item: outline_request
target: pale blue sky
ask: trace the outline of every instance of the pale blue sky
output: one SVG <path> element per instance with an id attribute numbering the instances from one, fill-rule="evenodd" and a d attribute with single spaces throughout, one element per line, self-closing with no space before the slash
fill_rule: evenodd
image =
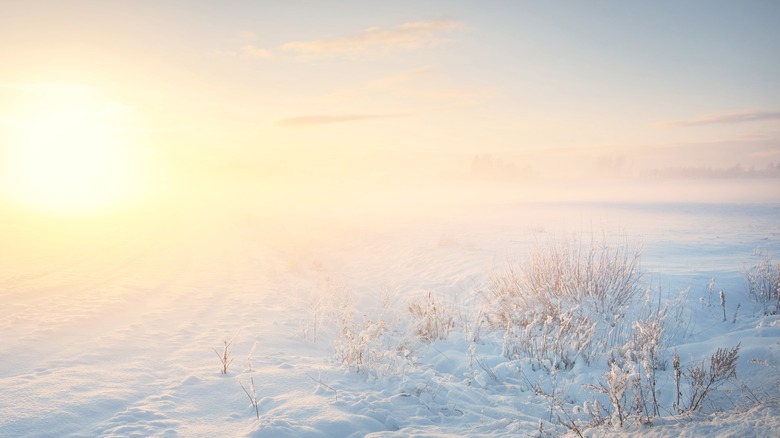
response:
<path id="1" fill-rule="evenodd" d="M 195 1 L 71 2 L 3 1 L 0 25 L 1 120 L 13 120 L 16 106 L 47 84 L 78 84 L 92 89 L 105 100 L 131 110 L 137 144 L 177 163 L 215 162 L 314 167 L 339 163 L 347 167 L 408 165 L 410 161 L 437 172 L 465 168 L 474 154 L 493 154 L 519 166 L 530 166 L 550 174 L 588 173 L 603 157 L 621 157 L 633 170 L 676 165 L 731 166 L 780 162 L 780 3 L 775 1 L 546 2 L 536 1 L 397 1 L 391 2 L 341 1 Z"/>

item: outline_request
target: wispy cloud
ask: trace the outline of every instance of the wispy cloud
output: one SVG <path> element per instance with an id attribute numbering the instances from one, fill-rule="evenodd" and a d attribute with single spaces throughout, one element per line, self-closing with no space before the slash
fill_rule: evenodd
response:
<path id="1" fill-rule="evenodd" d="M 244 56 L 258 58 L 269 58 L 272 56 L 270 51 L 266 49 L 256 46 L 252 44 L 244 44 L 239 49 L 239 53 Z"/>
<path id="2" fill-rule="evenodd" d="M 257 37 L 252 31 L 243 31 L 235 34 L 228 42 L 236 48 L 229 50 L 222 50 L 215 52 L 220 55 L 248 57 L 253 58 L 272 58 L 272 51 L 257 45 Z"/>
<path id="3" fill-rule="evenodd" d="M 296 127 L 340 123 L 396 118 L 408 116 L 408 113 L 394 113 L 392 114 L 355 114 L 333 115 L 312 115 L 287 118 L 277 121 L 276 125 L 282 127 Z"/>
<path id="4" fill-rule="evenodd" d="M 382 55 L 398 51 L 405 51 L 436 46 L 447 41 L 446 34 L 462 27 L 460 23 L 452 21 L 419 21 L 406 23 L 390 28 L 372 27 L 351 35 L 335 38 L 294 41 L 284 43 L 272 49 L 258 45 L 256 34 L 250 31 L 237 32 L 229 41 L 233 49 L 216 51 L 221 55 L 261 58 L 270 58 L 276 55 L 285 55 L 305 58 L 318 57 L 349 57 L 353 58 Z"/>
<path id="5" fill-rule="evenodd" d="M 710 115 L 692 119 L 673 122 L 672 126 L 689 127 L 707 125 L 715 125 L 732 124 L 757 121 L 776 120 L 780 120 L 780 111 L 770 111 L 761 110 L 757 111 L 748 111 L 722 114 Z"/>
<path id="6" fill-rule="evenodd" d="M 283 44 L 280 49 L 285 52 L 303 56 L 337 56 L 358 57 L 385 54 L 396 51 L 409 50 L 435 46 L 445 41 L 444 34 L 460 28 L 461 24 L 451 21 L 420 21 L 401 24 L 393 28 L 386 29 L 378 27 L 369 28 L 353 35 L 337 38 L 300 41 L 294 41 Z"/>

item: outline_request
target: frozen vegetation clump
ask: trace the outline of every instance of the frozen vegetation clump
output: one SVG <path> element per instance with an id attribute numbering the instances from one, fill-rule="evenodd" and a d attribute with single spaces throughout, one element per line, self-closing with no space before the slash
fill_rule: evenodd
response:
<path id="1" fill-rule="evenodd" d="M 750 296 L 762 306 L 765 314 L 775 314 L 780 313 L 780 261 L 774 261 L 767 251 L 762 252 L 757 249 L 757 254 L 760 258 L 758 262 L 753 266 L 745 270 L 745 277 L 748 282 L 748 289 Z"/>
<path id="2" fill-rule="evenodd" d="M 603 403 L 599 396 L 584 403 L 580 411 L 585 413 L 588 419 L 579 423 L 569 417 L 563 424 L 576 433 L 580 433 L 582 427 L 598 427 L 606 425 L 624 427 L 629 420 L 639 425 L 652 425 L 652 418 L 661 416 L 662 412 L 672 412 L 661 405 L 657 397 L 655 374 L 649 370 L 647 361 L 642 361 L 642 366 L 638 366 L 630 361 L 610 360 L 609 370 L 604 373 L 598 383 L 585 385 L 585 388 L 594 391 L 596 395 L 606 396 L 608 403 Z M 678 414 L 688 414 L 702 410 L 703 405 L 718 387 L 722 386 L 725 382 L 736 378 L 736 369 L 740 348 L 739 344 L 732 348 L 719 348 L 707 361 L 703 360 L 684 369 L 676 353 L 672 360 L 676 398 L 673 406 Z"/>
<path id="3" fill-rule="evenodd" d="M 644 290 L 641 284 L 642 273 L 639 268 L 640 250 L 622 242 L 611 244 L 605 235 L 600 241 L 592 237 L 588 243 L 575 238 L 567 241 L 551 241 L 534 249 L 527 260 L 520 264 L 509 264 L 504 272 L 494 276 L 487 289 L 487 318 L 490 326 L 504 331 L 504 355 L 508 358 L 528 358 L 540 365 L 548 365 L 558 369 L 570 369 L 580 357 L 588 364 L 595 355 L 624 342 L 630 327 L 625 327 L 628 313 L 640 304 Z"/>
<path id="4" fill-rule="evenodd" d="M 376 377 L 402 375 L 407 367 L 414 363 L 413 344 L 408 334 L 409 330 L 390 308 L 391 297 L 387 296 L 383 298 L 380 310 L 371 312 L 356 312 L 348 296 L 340 301 L 336 312 L 337 338 L 335 344 L 335 358 L 341 364 L 357 372 Z"/>
<path id="5" fill-rule="evenodd" d="M 446 340 L 454 326 L 453 310 L 447 306 L 434 296 L 429 290 L 426 296 L 410 301 L 408 305 L 408 309 L 415 322 L 416 329 L 416 333 L 421 340 L 425 342 L 430 342 L 438 340 Z"/>
<path id="6" fill-rule="evenodd" d="M 640 250 L 623 239 L 612 239 L 603 234 L 601 238 L 550 240 L 534 248 L 523 262 L 507 264 L 503 272 L 490 276 L 474 297 L 482 304 L 467 318 L 455 304 L 435 291 L 427 290 L 406 293 L 399 299 L 398 290 L 382 294 L 381 302 L 368 301 L 357 311 L 343 287 L 326 288 L 324 306 L 318 306 L 316 322 L 331 321 L 335 327 L 335 360 L 342 366 L 377 381 L 397 385 L 401 395 L 414 395 L 429 412 L 444 416 L 462 411 L 448 404 L 448 392 L 482 394 L 514 387 L 529 401 L 550 405 L 540 420 L 539 435 L 568 431 L 580 436 L 612 428 L 634 431 L 695 416 L 709 408 L 717 412 L 724 397 L 735 404 L 733 390 L 720 388 L 735 379 L 741 345 L 687 353 L 684 362 L 673 347 L 690 335 L 692 321 L 687 288 L 672 296 L 646 284 L 640 266 Z M 758 277 L 774 271 L 767 257 L 761 266 L 749 271 Z M 468 362 L 454 374 L 450 374 L 461 348 Z M 710 282 L 707 308 L 714 306 L 714 277 Z M 743 389 L 758 406 L 764 401 L 743 384 Z M 719 293 L 725 321 L 725 292 Z M 458 332 L 465 336 L 465 343 L 452 340 Z"/>
<path id="7" fill-rule="evenodd" d="M 688 380 L 689 391 L 688 402 L 684 410 L 687 411 L 696 411 L 701 410 L 703 403 L 712 392 L 728 380 L 736 378 L 736 368 L 739 357 L 740 344 L 731 349 L 719 348 L 710 358 L 708 368 L 705 361 L 689 367 L 686 373 L 682 373 Z"/>

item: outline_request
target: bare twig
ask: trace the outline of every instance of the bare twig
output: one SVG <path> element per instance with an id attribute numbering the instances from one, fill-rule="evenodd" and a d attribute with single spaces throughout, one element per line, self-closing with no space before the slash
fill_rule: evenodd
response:
<path id="1" fill-rule="evenodd" d="M 230 355 L 230 351 L 235 337 L 229 341 L 226 339 L 223 341 L 224 345 L 221 353 L 215 348 L 212 349 L 215 353 L 220 359 L 222 365 L 221 374 L 227 374 L 228 369 L 229 365 L 233 362 L 233 358 Z"/>
<path id="2" fill-rule="evenodd" d="M 308 375 L 306 376 L 310 378 L 310 379 L 322 386 L 333 391 L 334 391 L 335 400 L 338 401 L 338 390 L 327 384 L 326 384 L 319 379 L 316 379 Z"/>

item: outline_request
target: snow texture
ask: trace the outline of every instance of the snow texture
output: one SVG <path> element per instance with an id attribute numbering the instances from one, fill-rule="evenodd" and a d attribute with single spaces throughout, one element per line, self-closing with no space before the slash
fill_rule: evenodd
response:
<path id="1" fill-rule="evenodd" d="M 572 418 L 584 436 L 621 436 L 628 433 L 656 437 L 737 436 L 766 437 L 780 435 L 780 315 L 766 315 L 749 297 L 743 269 L 758 261 L 757 246 L 780 258 L 780 205 L 662 204 L 485 205 L 462 214 L 378 226 L 342 218 L 319 223 L 315 232 L 279 236 L 262 218 L 236 214 L 131 234 L 118 228 L 98 245 L 39 242 L 27 252 L 0 255 L 0 437 L 242 437 L 552 436 L 575 435 L 558 420 Z M 642 246 L 643 285 L 658 303 L 677 302 L 678 330 L 668 337 L 663 368 L 656 370 L 661 413 L 647 424 L 589 426 L 583 406 L 601 397 L 588 386 L 606 384 L 604 376 L 610 369 L 609 353 L 566 370 L 503 355 L 503 333 L 480 322 L 486 281 L 508 263 L 524 259 L 535 245 L 544 245 L 549 236 L 590 235 L 606 229 Z M 709 396 L 700 412 L 677 413 L 671 356 L 677 351 L 684 369 L 708 359 L 719 348 L 730 348 L 741 344 L 736 377 Z M 225 341 L 231 342 L 232 362 L 224 376 L 214 349 L 221 353 Z M 242 386 L 255 393 L 259 418 Z M 727 322 L 717 295 L 724 290 Z M 0 235 L 12 240 L 11 230 Z"/>

